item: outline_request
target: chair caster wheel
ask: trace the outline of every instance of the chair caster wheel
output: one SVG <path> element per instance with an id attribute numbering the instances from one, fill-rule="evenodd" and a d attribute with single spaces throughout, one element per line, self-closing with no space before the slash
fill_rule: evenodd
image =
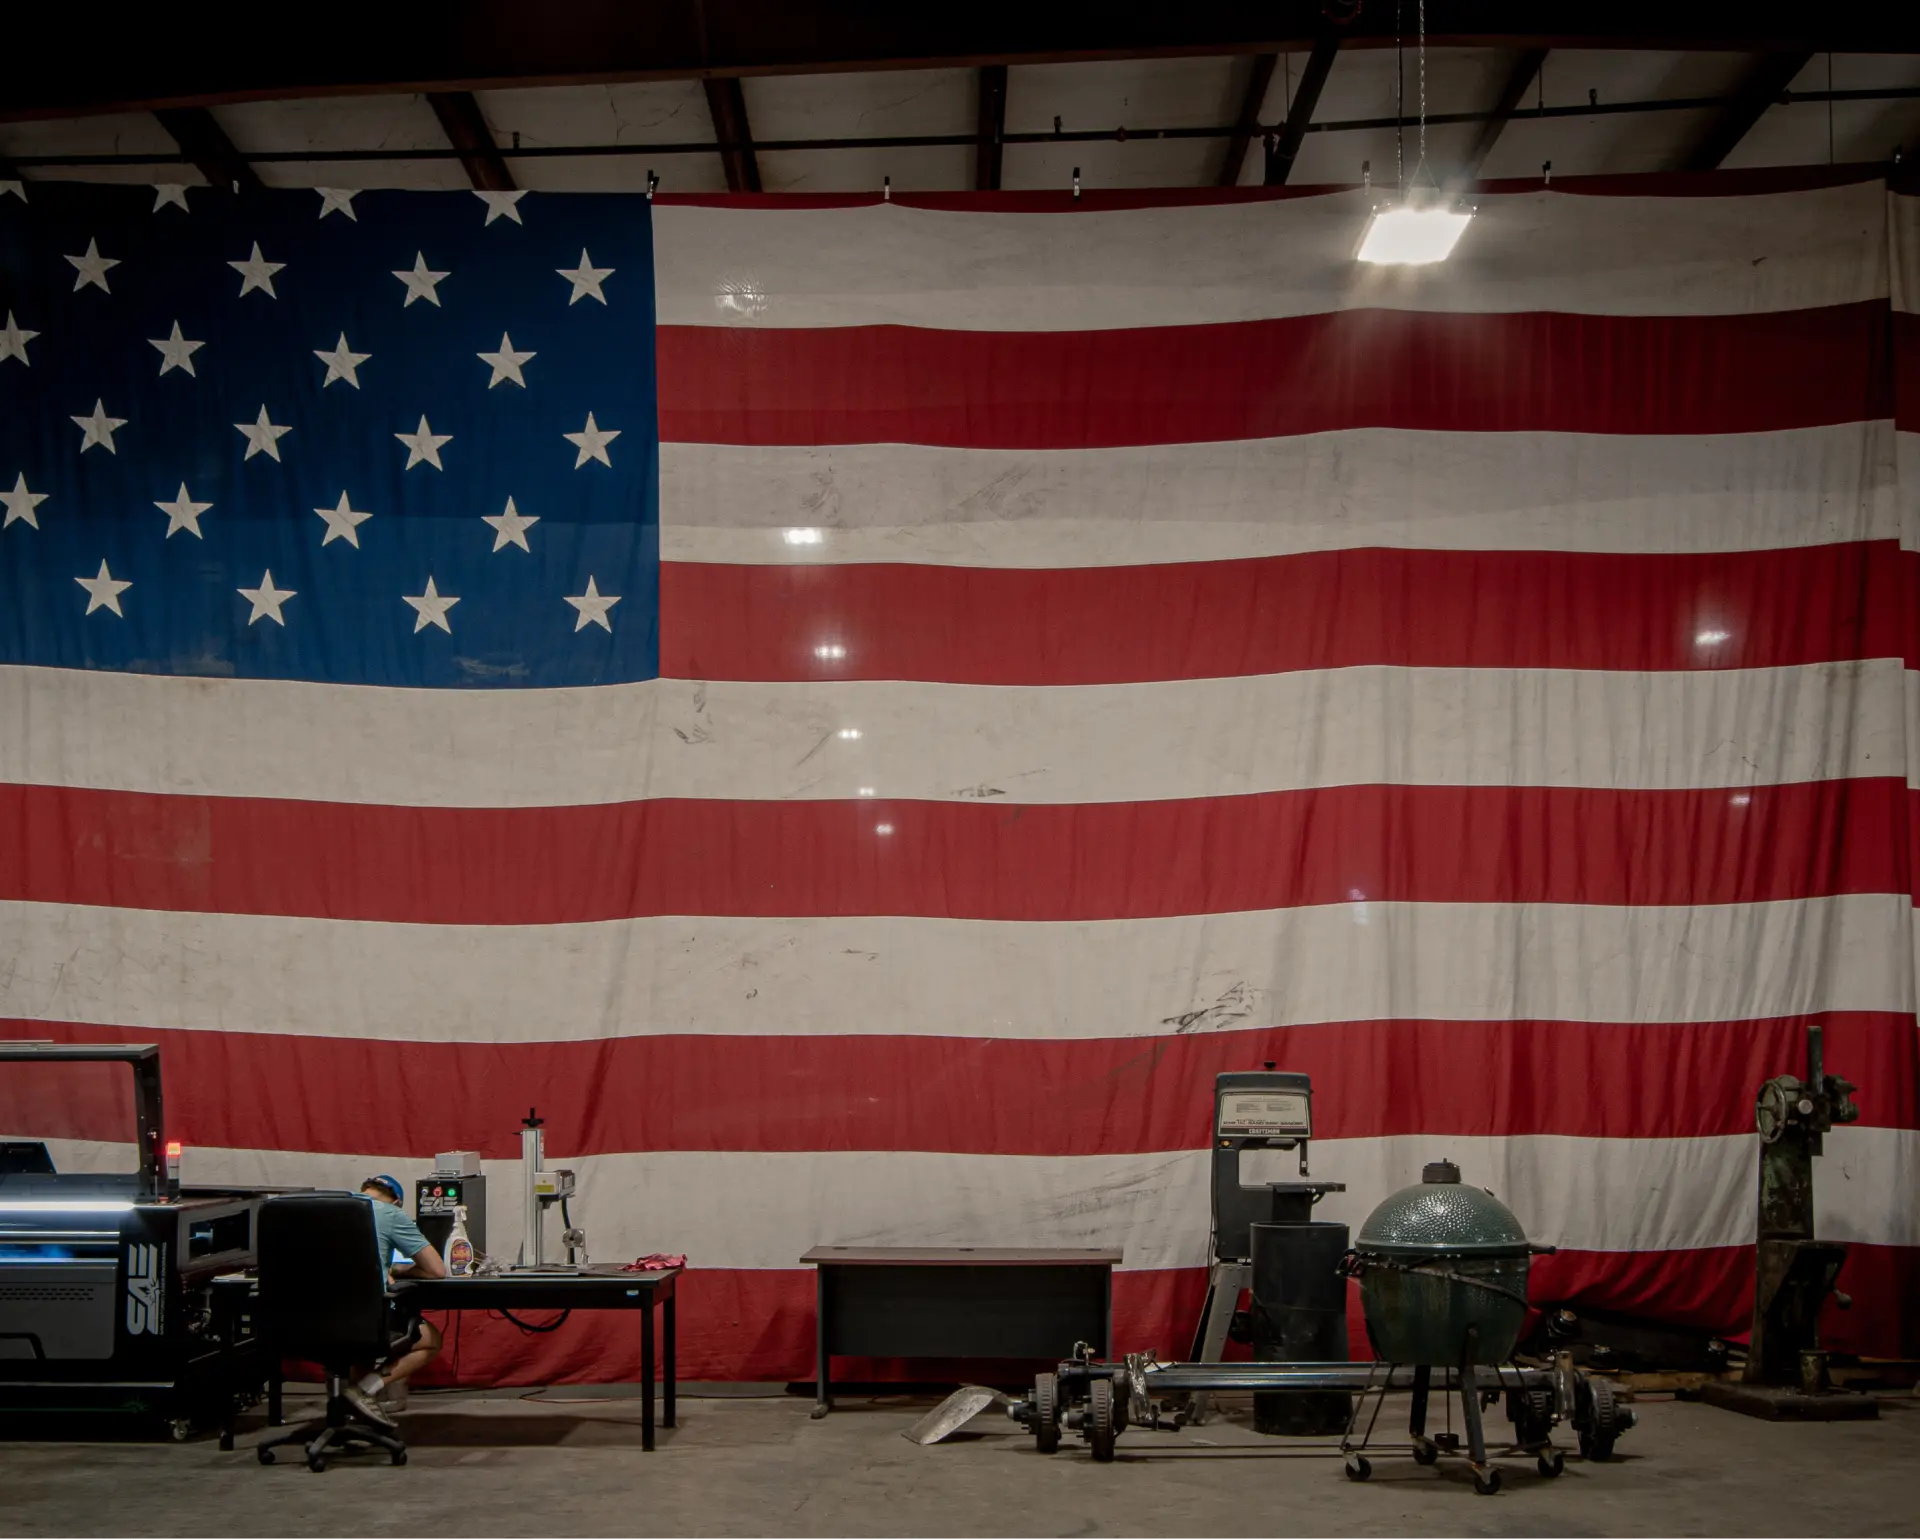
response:
<path id="1" fill-rule="evenodd" d="M 391 1451 L 390 1458 L 391 1465 L 396 1467 L 405 1465 L 408 1461 L 408 1453 L 404 1450 Z"/>
<path id="2" fill-rule="evenodd" d="M 1345 1473 L 1350 1480 L 1357 1482 L 1368 1480 L 1372 1472 L 1371 1462 L 1363 1455 L 1354 1454 L 1348 1456 L 1345 1463 Z"/>
<path id="3" fill-rule="evenodd" d="M 1439 1458 L 1439 1450 L 1432 1442 L 1422 1439 L 1413 1444 L 1412 1457 L 1416 1463 L 1425 1466 L 1431 1466 L 1437 1463 Z"/>
<path id="4" fill-rule="evenodd" d="M 218 1445 L 221 1452 L 231 1452 L 234 1448 L 234 1436 L 226 1431 L 220 1434 Z"/>
<path id="5" fill-rule="evenodd" d="M 1483 1472 L 1475 1472 L 1474 1487 L 1478 1494 L 1490 1496 L 1499 1493 L 1502 1484 L 1500 1472 L 1496 1469 L 1489 1469 Z"/>
<path id="6" fill-rule="evenodd" d="M 318 1455 L 309 1455 L 306 1462 L 310 1471 L 317 1474 L 324 1472 L 327 1467 L 327 1462 L 324 1456 Z"/>
<path id="7" fill-rule="evenodd" d="M 1541 1476 L 1548 1479 L 1557 1478 L 1565 1471 L 1565 1456 L 1560 1450 L 1554 1450 L 1549 1453 L 1540 1454 L 1537 1459 L 1537 1468 Z"/>
<path id="8" fill-rule="evenodd" d="M 272 1449 L 262 1446 L 257 1451 L 257 1458 L 259 1463 L 263 1465 L 273 1465 L 276 1461 L 276 1457 Z"/>

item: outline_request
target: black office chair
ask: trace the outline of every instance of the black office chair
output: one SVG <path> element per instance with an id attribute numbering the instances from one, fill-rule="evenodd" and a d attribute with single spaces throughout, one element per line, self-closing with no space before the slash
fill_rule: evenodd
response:
<path id="1" fill-rule="evenodd" d="M 260 1463 L 273 1464 L 275 1447 L 303 1443 L 309 1469 L 324 1471 L 328 1454 L 365 1447 L 386 1449 L 394 1466 L 407 1462 L 406 1444 L 396 1433 L 359 1419 L 342 1392 L 353 1365 L 383 1361 L 406 1340 L 392 1331 L 383 1260 L 377 1253 L 372 1209 L 368 1199 L 344 1193 L 306 1193 L 272 1197 L 261 1207 L 258 1238 L 259 1286 L 254 1318 L 261 1351 L 269 1357 L 291 1357 L 318 1363 L 328 1375 L 325 1417 L 256 1445 Z"/>

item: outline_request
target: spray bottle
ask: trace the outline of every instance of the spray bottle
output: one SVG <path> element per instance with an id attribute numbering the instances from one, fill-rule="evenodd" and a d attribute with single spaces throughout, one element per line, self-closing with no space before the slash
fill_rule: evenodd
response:
<path id="1" fill-rule="evenodd" d="M 448 1236 L 446 1262 L 449 1274 L 453 1276 L 466 1276 L 472 1272 L 475 1257 L 474 1248 L 467 1231 L 466 1222 L 467 1213 L 464 1205 L 458 1205 L 455 1210 L 454 1220 Z"/>

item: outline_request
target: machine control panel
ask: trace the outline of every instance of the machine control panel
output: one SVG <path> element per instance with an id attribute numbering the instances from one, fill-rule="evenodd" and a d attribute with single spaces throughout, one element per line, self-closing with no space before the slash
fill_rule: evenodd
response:
<path id="1" fill-rule="evenodd" d="M 465 1178 L 436 1175 L 418 1180 L 416 1187 L 416 1215 L 453 1215 L 457 1208 L 470 1202 L 465 1190 L 467 1183 Z"/>
<path id="2" fill-rule="evenodd" d="M 1219 1091 L 1216 1134 L 1220 1138 L 1261 1138 L 1279 1140 L 1307 1139 L 1312 1136 L 1310 1094 L 1291 1090 L 1256 1090 L 1223 1088 Z"/>

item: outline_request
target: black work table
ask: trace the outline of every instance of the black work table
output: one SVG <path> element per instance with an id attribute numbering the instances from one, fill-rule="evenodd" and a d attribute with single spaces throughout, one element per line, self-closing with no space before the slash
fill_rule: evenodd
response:
<path id="1" fill-rule="evenodd" d="M 390 1289 L 401 1309 L 416 1313 L 449 1310 L 640 1310 L 643 1316 L 641 1361 L 642 1451 L 655 1449 L 655 1304 L 661 1308 L 662 1426 L 674 1427 L 676 1410 L 676 1283 L 682 1269 L 629 1273 L 613 1265 L 574 1271 L 527 1272 L 395 1281 Z M 269 1418 L 276 1426 L 281 1421 L 279 1366 L 271 1363 Z"/>
<path id="2" fill-rule="evenodd" d="M 837 1356 L 1063 1360 L 1081 1340 L 1111 1357 L 1111 1273 L 1123 1253 L 1107 1249 L 818 1246 L 799 1259 L 817 1267 L 816 1369 L 816 1419 L 831 1410 L 831 1358 Z"/>

